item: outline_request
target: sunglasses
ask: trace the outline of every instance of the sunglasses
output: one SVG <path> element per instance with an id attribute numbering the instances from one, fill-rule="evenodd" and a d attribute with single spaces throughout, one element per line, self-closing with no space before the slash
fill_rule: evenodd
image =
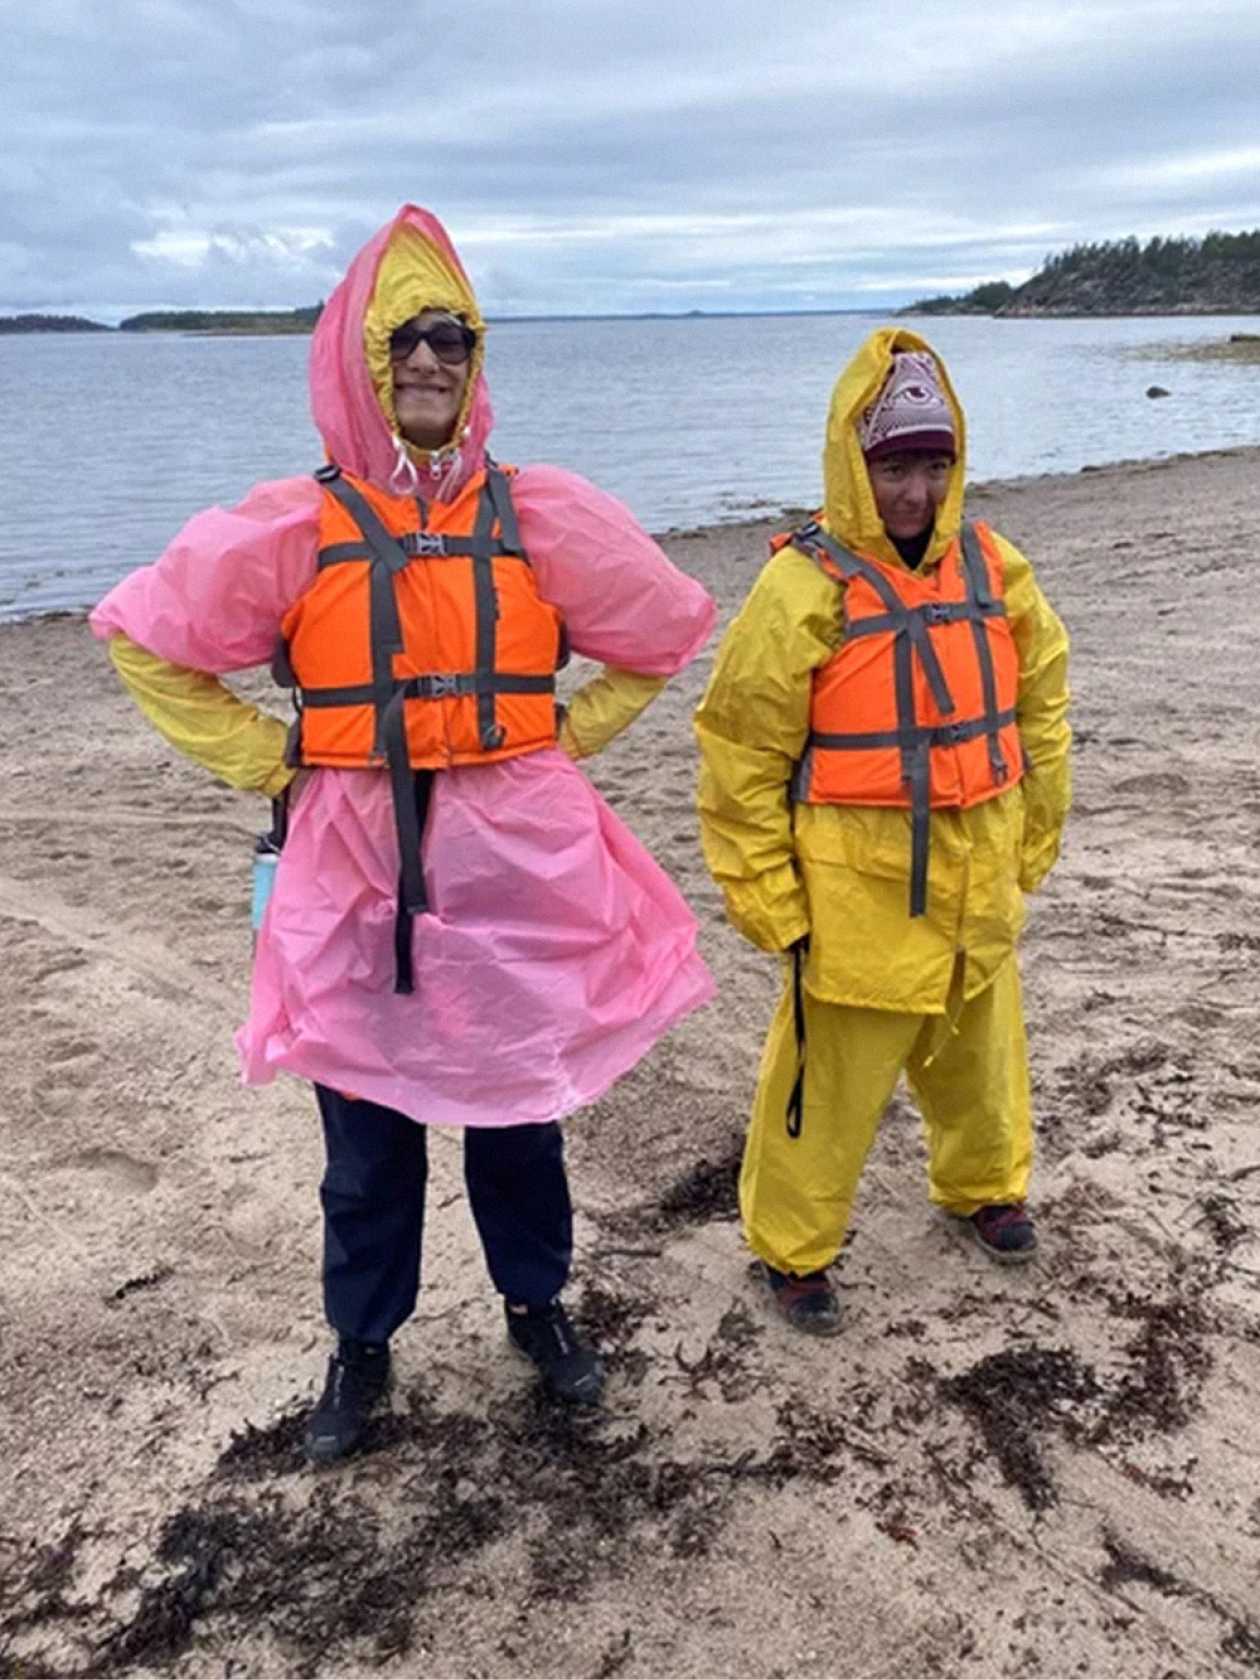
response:
<path id="1" fill-rule="evenodd" d="M 438 322 L 427 328 L 419 328 L 412 322 L 405 322 L 392 332 L 389 339 L 389 351 L 392 359 L 403 360 L 410 356 L 421 342 L 427 344 L 436 359 L 446 365 L 457 366 L 467 362 L 476 343 L 476 334 L 469 326 L 453 320 Z"/>

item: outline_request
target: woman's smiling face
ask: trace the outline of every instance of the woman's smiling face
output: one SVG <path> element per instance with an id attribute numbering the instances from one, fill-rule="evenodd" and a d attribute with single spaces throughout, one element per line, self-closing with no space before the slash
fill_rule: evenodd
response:
<path id="1" fill-rule="evenodd" d="M 461 360 L 451 361 L 457 331 L 467 334 L 468 330 L 446 311 L 430 310 L 414 316 L 391 336 L 391 362 L 394 404 L 399 431 L 408 442 L 423 450 L 438 450 L 450 441 L 464 402 L 469 375 L 471 344 L 466 341 Z M 441 328 L 441 340 L 451 339 L 451 350 L 440 357 L 424 335 Z"/>

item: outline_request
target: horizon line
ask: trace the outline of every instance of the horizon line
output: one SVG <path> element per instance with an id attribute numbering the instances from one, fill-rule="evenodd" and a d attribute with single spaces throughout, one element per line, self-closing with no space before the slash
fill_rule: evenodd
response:
<path id="1" fill-rule="evenodd" d="M 625 320 L 670 320 L 744 318 L 791 318 L 805 316 L 876 315 L 907 311 L 912 305 L 898 303 L 887 310 L 864 306 L 846 306 L 794 309 L 739 309 L 721 310 L 699 309 L 672 311 L 610 311 L 604 312 L 513 315 L 486 314 L 487 325 L 519 323 Z M 302 305 L 285 308 L 187 305 L 176 307 L 154 307 L 137 310 L 122 319 L 130 320 L 147 315 L 184 315 L 273 317 L 287 320 L 313 306 Z M 121 322 L 111 323 L 64 307 L 60 308 L 24 309 L 0 314 L 0 322 L 38 317 L 81 320 L 105 331 L 121 331 Z M 179 330 L 147 327 L 146 331 Z"/>

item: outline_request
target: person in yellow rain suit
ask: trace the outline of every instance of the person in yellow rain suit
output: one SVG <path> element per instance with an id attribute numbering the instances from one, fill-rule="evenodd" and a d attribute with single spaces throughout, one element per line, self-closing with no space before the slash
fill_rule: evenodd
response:
<path id="1" fill-rule="evenodd" d="M 1015 944 L 1024 919 L 1023 893 L 1036 889 L 1056 860 L 1070 797 L 1066 632 L 1037 585 L 1029 561 L 1006 539 L 963 518 L 964 418 L 943 366 L 924 340 L 907 331 L 884 329 L 865 342 L 835 386 L 823 454 L 824 506 L 817 520 L 780 540 L 722 643 L 696 722 L 702 757 L 699 803 L 704 851 L 734 926 L 760 949 L 787 954 L 784 991 L 765 1048 L 739 1185 L 744 1231 L 772 1300 L 792 1326 L 820 1335 L 840 1328 L 839 1304 L 828 1270 L 840 1251 L 863 1164 L 897 1080 L 904 1070 L 926 1121 L 931 1201 L 964 1222 L 986 1254 L 1003 1263 L 1032 1258 L 1037 1235 L 1025 1202 L 1032 1152 L 1029 1081 Z"/>

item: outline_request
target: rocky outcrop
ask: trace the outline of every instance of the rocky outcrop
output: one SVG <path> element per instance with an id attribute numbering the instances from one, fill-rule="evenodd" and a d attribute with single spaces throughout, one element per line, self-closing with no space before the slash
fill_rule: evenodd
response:
<path id="1" fill-rule="evenodd" d="M 998 281 L 955 298 L 930 298 L 911 306 L 905 313 L 950 314 L 984 313 L 1010 317 L 1105 315 L 1239 314 L 1260 313 L 1260 230 L 1241 234 L 1210 234 L 1202 239 L 1153 239 L 1144 244 L 1133 238 L 1113 242 L 1078 245 L 1050 259 L 1024 284 L 1011 288 Z"/>

